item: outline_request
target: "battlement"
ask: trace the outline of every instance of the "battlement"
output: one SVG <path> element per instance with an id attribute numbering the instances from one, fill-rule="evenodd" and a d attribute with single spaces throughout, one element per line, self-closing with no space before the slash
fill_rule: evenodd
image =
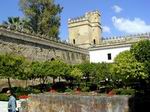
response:
<path id="1" fill-rule="evenodd" d="M 86 16 L 82 16 L 80 17 L 69 19 L 68 18 L 68 23 L 75 23 L 83 21 L 88 21 L 88 18 L 84 17 Z"/>
<path id="2" fill-rule="evenodd" d="M 78 47 L 70 43 L 65 42 L 67 41 L 58 40 L 54 38 L 53 37 L 49 38 L 44 35 L 36 34 L 34 33 L 20 32 L 16 30 L 12 30 L 4 27 L 1 25 L 0 26 L 0 36 L 2 35 L 7 36 L 5 35 L 9 35 L 8 37 L 14 36 L 11 38 L 16 38 L 20 40 L 22 39 L 26 41 L 32 41 L 32 39 L 35 43 L 39 43 L 41 44 L 43 42 L 47 44 L 48 42 L 48 46 L 53 45 L 56 47 L 56 46 L 60 46 L 61 49 L 65 48 L 65 49 L 69 48 L 67 49 L 74 49 L 80 52 L 84 52 L 86 50 L 80 47 Z"/>
<path id="3" fill-rule="evenodd" d="M 100 20 L 100 16 L 101 16 L 98 10 L 96 10 L 94 11 L 86 12 L 84 15 L 76 18 L 70 19 L 68 19 L 69 37 L 69 43 L 75 44 L 80 47 L 85 48 L 87 48 L 91 46 L 89 45 L 96 44 L 100 44 L 101 32 L 102 32 L 101 27 Z"/>
<path id="4" fill-rule="evenodd" d="M 148 33 L 144 33 L 131 35 L 121 36 L 109 37 L 103 38 L 101 44 L 103 45 L 107 44 L 120 43 L 133 42 L 134 42 L 144 39 L 150 39 L 150 32 Z"/>
<path id="5" fill-rule="evenodd" d="M 86 11 L 85 16 L 97 14 L 100 16 L 100 12 L 98 10 L 94 10 L 94 11 L 87 12 Z"/>
<path id="6" fill-rule="evenodd" d="M 90 17 L 91 17 L 96 14 L 100 16 L 100 12 L 98 10 L 94 10 L 96 11 L 86 12 L 84 16 L 81 16 L 76 18 L 68 19 L 68 22 L 69 24 L 74 23 L 86 21 L 90 21 Z"/>

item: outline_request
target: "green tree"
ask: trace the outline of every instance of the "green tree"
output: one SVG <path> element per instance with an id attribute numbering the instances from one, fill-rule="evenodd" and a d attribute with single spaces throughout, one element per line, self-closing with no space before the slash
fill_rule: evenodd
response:
<path id="1" fill-rule="evenodd" d="M 31 68 L 31 64 L 32 62 L 31 61 L 26 59 L 23 64 L 24 72 L 20 77 L 17 78 L 19 79 L 27 81 L 26 82 L 26 88 L 28 84 L 28 79 L 29 81 L 32 73 Z"/>
<path id="2" fill-rule="evenodd" d="M 150 40 L 142 40 L 136 43 L 131 46 L 131 52 L 135 57 L 135 59 L 139 62 L 140 62 L 144 64 L 145 71 L 147 71 L 149 75 L 149 77 L 146 79 L 149 79 L 144 81 L 146 82 L 145 85 L 148 81 L 150 83 L 150 68 L 149 70 L 150 64 Z M 149 85 L 148 83 L 147 85 Z"/>
<path id="3" fill-rule="evenodd" d="M 44 62 L 34 61 L 36 62 L 32 62 L 31 68 L 32 74 L 30 77 L 32 79 L 40 78 L 39 79 L 41 80 L 43 80 L 39 82 L 44 84 L 47 76 L 45 74 L 45 69 Z"/>
<path id="4" fill-rule="evenodd" d="M 94 68 L 94 64 L 92 63 L 87 62 L 89 61 L 85 61 L 85 62 L 75 66 L 81 70 L 83 74 L 83 77 L 82 80 L 83 78 L 82 83 L 82 87 L 84 84 L 85 89 L 86 87 L 89 88 L 93 83 L 91 79 L 93 78 Z"/>
<path id="5" fill-rule="evenodd" d="M 81 78 L 83 77 L 83 73 L 82 72 L 79 68 L 75 67 L 72 69 L 72 70 L 70 75 L 74 78 L 72 79 L 75 79 L 78 84 L 78 88 L 79 86 L 80 81 L 81 83 Z"/>
<path id="6" fill-rule="evenodd" d="M 21 56 L 19 56 L 12 54 L 3 54 L 5 55 L 0 55 L 0 76 L 3 78 L 7 78 L 8 80 L 8 84 L 11 90 L 11 87 L 10 78 L 14 78 L 15 79 L 20 78 L 23 73 L 24 75 L 24 69 L 25 65 L 24 67 L 25 58 Z"/>
<path id="7" fill-rule="evenodd" d="M 149 76 L 148 75 L 144 67 L 144 64 L 137 61 L 130 51 L 126 51 L 122 52 L 118 55 L 117 56 L 115 59 L 112 69 L 113 73 L 113 76 L 114 80 L 120 81 L 118 80 L 120 80 L 126 85 L 127 85 L 132 82 L 140 81 L 141 79 L 145 79 Z"/>
<path id="8" fill-rule="evenodd" d="M 46 83 L 47 77 L 47 76 L 45 72 L 45 66 L 44 62 L 40 62 L 36 61 L 34 62 L 32 62 L 31 67 L 31 73 L 30 78 L 32 79 L 36 79 L 37 77 L 40 81 L 40 91 L 43 92 L 45 81 Z"/>
<path id="9" fill-rule="evenodd" d="M 134 55 L 136 60 L 140 62 L 145 62 L 150 60 L 150 40 L 142 40 L 136 43 L 131 46 L 131 50 L 130 50 L 133 55 Z"/>
<path id="10" fill-rule="evenodd" d="M 81 69 L 82 72 L 84 77 L 85 77 L 87 81 L 89 81 L 92 74 L 93 74 L 94 64 L 92 64 L 86 61 L 87 62 L 82 63 L 76 66 L 80 69 Z"/>
<path id="11" fill-rule="evenodd" d="M 60 80 L 60 79 L 65 77 L 65 76 L 68 71 L 67 72 L 68 68 L 68 65 L 62 61 L 60 60 L 54 60 L 52 61 L 46 61 L 45 63 L 45 67 L 44 68 L 45 72 L 44 73 L 48 76 L 52 77 L 53 79 L 53 83 L 54 83 L 56 78 L 59 78 L 59 82 Z"/>
<path id="12" fill-rule="evenodd" d="M 54 1 L 55 0 L 20 0 L 20 5 L 21 9 L 27 18 L 29 18 L 29 24 L 32 28 L 35 33 L 38 33 L 43 35 L 43 34 L 48 36 L 51 37 L 59 39 L 58 38 L 60 22 L 60 14 L 62 10 L 62 8 L 59 4 L 55 4 Z"/>
<path id="13" fill-rule="evenodd" d="M 101 81 L 103 81 L 107 82 L 107 83 L 111 81 L 112 78 L 110 70 L 111 64 L 105 63 L 98 63 L 94 64 L 95 66 L 93 71 L 93 75 L 92 82 L 98 86 L 99 86 Z"/>

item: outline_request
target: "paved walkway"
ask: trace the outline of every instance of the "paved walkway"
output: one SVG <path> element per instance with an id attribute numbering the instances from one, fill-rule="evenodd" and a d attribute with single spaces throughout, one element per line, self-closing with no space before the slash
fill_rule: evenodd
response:
<path id="1" fill-rule="evenodd" d="M 4 101 L 0 101 L 0 112 L 8 112 L 7 108 L 8 102 Z"/>
<path id="2" fill-rule="evenodd" d="M 0 101 L 0 112 L 8 112 L 7 108 L 8 106 L 8 102 L 6 101 Z M 17 107 L 20 107 L 20 101 L 17 101 Z"/>

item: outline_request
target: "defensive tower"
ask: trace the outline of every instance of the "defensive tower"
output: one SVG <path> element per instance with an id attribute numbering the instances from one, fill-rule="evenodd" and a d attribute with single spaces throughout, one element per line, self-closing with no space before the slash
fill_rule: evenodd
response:
<path id="1" fill-rule="evenodd" d="M 69 19 L 68 20 L 69 39 L 69 43 L 74 44 L 80 47 L 84 48 L 88 48 L 92 45 L 95 45 L 100 44 L 101 38 L 101 34 L 102 30 L 100 22 L 100 16 L 101 16 L 98 10 L 94 11 L 85 13 L 85 15 L 77 18 Z"/>

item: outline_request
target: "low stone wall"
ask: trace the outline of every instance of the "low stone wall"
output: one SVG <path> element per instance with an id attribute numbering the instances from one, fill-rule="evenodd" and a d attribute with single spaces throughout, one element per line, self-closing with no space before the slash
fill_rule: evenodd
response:
<path id="1" fill-rule="evenodd" d="M 71 95 L 67 95 L 49 94 L 41 94 L 37 95 L 30 95 L 30 97 L 28 100 L 28 112 L 129 112 L 128 101 L 129 97 L 127 96 L 114 96 L 110 97 L 106 96 L 89 96 Z"/>

